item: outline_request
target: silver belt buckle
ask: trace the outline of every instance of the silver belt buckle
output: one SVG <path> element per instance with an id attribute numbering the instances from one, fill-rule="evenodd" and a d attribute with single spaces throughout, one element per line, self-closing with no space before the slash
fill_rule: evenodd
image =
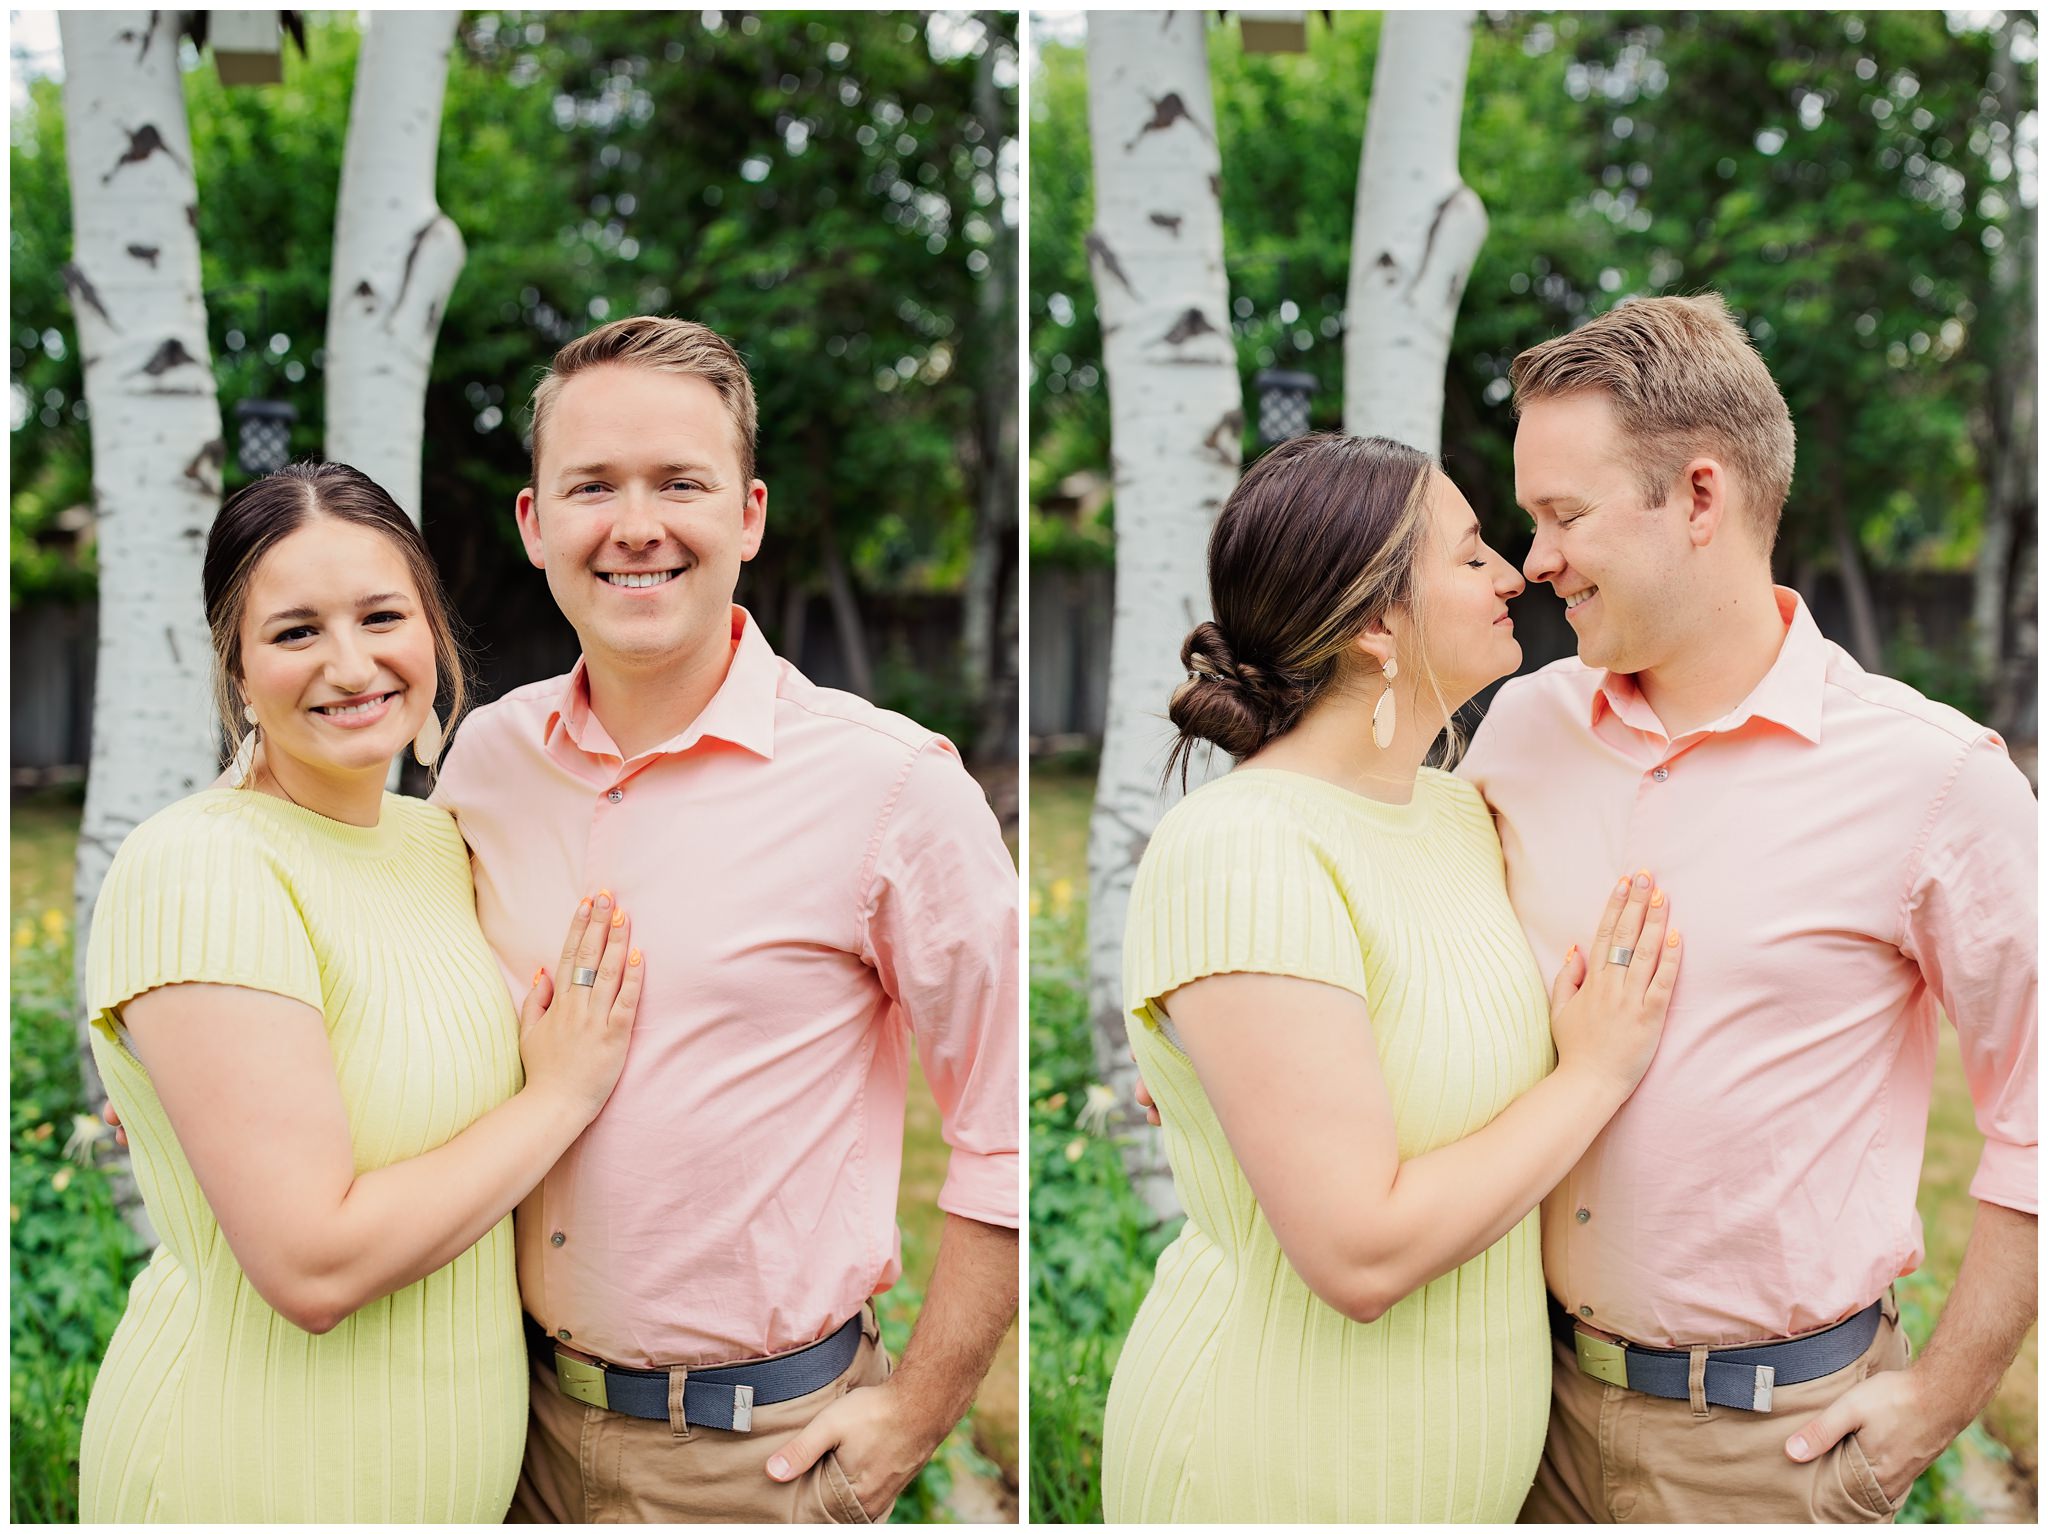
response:
<path id="1" fill-rule="evenodd" d="M 1775 1371 L 1773 1366 L 1755 1366 L 1752 1410 L 1759 1413 L 1770 1413 L 1771 1407 Z"/>
<path id="2" fill-rule="evenodd" d="M 750 1385 L 737 1385 L 732 1387 L 733 1395 L 731 1431 L 743 1433 L 751 1431 L 751 1422 L 754 1394 L 754 1387 Z"/>

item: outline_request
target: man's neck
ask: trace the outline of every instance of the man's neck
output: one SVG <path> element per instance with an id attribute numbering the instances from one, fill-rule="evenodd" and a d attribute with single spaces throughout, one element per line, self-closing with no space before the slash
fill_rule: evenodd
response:
<path id="1" fill-rule="evenodd" d="M 1711 609 L 1670 661 L 1636 674 L 1636 683 L 1669 737 L 1674 740 L 1725 715 L 1753 691 L 1775 663 L 1788 631 L 1768 577 L 1745 585 Z"/>
<path id="2" fill-rule="evenodd" d="M 613 659 L 584 656 L 591 711 L 627 760 L 682 733 L 701 715 L 724 681 L 732 661 L 734 646 L 724 637 L 689 657 L 672 657 L 648 667 L 633 667 Z"/>

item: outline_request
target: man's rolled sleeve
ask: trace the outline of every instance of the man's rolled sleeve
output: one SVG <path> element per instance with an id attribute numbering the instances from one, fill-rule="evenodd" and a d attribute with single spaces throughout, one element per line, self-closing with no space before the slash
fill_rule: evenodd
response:
<path id="1" fill-rule="evenodd" d="M 1915 960 L 1956 1028 L 1977 1123 L 1986 1143 L 1969 1191 L 1975 1198 L 2030 1214 L 2038 1213 L 2036 1048 L 2038 991 L 2037 916 L 2037 802 L 1996 736 L 1986 733 L 1968 747 L 1931 813 L 1922 852 L 1907 893 L 1902 950 Z"/>
<path id="2" fill-rule="evenodd" d="M 983 793 L 948 745 L 934 738 L 913 760 L 883 821 L 866 888 L 866 954 L 910 1028 L 951 1149 L 949 1170 L 937 1202 L 946 1212 L 1013 1229 L 1020 1224 L 1019 1155 L 1019 951 L 1018 876 Z"/>

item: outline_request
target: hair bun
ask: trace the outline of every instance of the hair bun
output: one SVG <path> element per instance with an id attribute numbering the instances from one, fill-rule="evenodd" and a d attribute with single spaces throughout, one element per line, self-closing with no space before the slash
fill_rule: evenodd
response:
<path id="1" fill-rule="evenodd" d="M 1178 750 L 1183 751 L 1195 739 L 1209 740 L 1240 761 L 1297 722 L 1306 702 L 1306 691 L 1298 681 L 1275 669 L 1239 658 L 1222 630 L 1212 621 L 1204 621 L 1191 630 L 1181 648 L 1181 659 L 1190 676 L 1173 694 L 1168 715 L 1183 737 Z"/>

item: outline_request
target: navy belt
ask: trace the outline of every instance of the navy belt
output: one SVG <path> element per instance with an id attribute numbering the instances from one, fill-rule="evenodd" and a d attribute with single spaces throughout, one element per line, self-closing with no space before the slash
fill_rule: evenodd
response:
<path id="1" fill-rule="evenodd" d="M 1832 1374 L 1861 1358 L 1874 1339 L 1882 1312 L 1881 1300 L 1832 1327 L 1797 1339 L 1710 1350 L 1706 1356 L 1703 1384 L 1704 1398 L 1711 1404 L 1768 1414 L 1774 1387 L 1792 1385 Z M 1572 1315 L 1552 1296 L 1547 1296 L 1553 1336 L 1574 1349 L 1580 1371 L 1603 1382 L 1664 1399 L 1690 1400 L 1691 1351 L 1656 1349 L 1598 1338 L 1579 1331 Z"/>
<path id="2" fill-rule="evenodd" d="M 752 1409 L 792 1399 L 825 1387 L 844 1374 L 856 1358 L 862 1334 L 861 1316 L 857 1313 L 827 1338 L 796 1352 L 758 1361 L 683 1371 L 683 1407 L 686 1424 L 739 1432 L 750 1432 Z M 529 1352 L 543 1367 L 552 1369 L 564 1395 L 604 1409 L 649 1420 L 670 1421 L 671 1370 L 636 1369 L 568 1356 L 529 1314 L 523 1317 Z"/>

